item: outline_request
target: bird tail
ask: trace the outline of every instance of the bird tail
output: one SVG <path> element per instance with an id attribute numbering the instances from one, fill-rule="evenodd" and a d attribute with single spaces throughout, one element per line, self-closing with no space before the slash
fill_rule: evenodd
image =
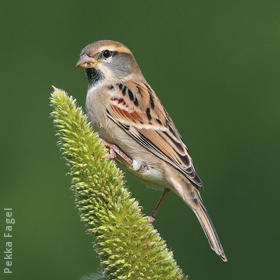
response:
<path id="1" fill-rule="evenodd" d="M 208 214 L 206 209 L 203 204 L 202 201 L 199 201 L 199 206 L 197 206 L 192 208 L 199 221 L 208 240 L 211 248 L 219 255 L 224 262 L 227 262 L 227 258 L 224 251 L 214 226 Z"/>
<path id="2" fill-rule="evenodd" d="M 199 192 L 198 189 L 189 182 L 185 182 L 185 184 L 179 183 L 173 179 L 171 182 L 174 187 L 175 192 L 189 205 L 194 212 L 199 221 L 213 251 L 215 251 L 221 258 L 225 262 L 227 262 L 227 258 L 224 251 L 214 226 L 210 218 L 204 205 Z M 169 178 L 174 179 L 173 176 Z"/>

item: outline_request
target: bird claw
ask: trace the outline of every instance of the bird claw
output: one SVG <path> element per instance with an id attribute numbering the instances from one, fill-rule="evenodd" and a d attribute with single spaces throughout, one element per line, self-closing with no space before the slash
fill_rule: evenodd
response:
<path id="1" fill-rule="evenodd" d="M 123 161 L 130 166 L 134 165 L 133 164 L 133 160 L 126 154 L 117 146 L 115 144 L 111 144 L 107 142 L 104 140 L 102 140 L 104 144 L 107 149 L 109 154 L 106 158 L 107 159 L 113 159 L 118 158 Z"/>
<path id="2" fill-rule="evenodd" d="M 115 159 L 117 156 L 115 152 L 111 146 L 106 146 L 108 153 L 107 157 L 106 155 L 106 160 L 108 160 Z"/>

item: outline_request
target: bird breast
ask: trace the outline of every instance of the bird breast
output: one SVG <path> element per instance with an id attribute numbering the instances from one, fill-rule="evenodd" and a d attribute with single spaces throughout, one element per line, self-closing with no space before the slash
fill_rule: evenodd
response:
<path id="1" fill-rule="evenodd" d="M 145 148 L 132 139 L 127 133 L 107 117 L 106 112 L 106 107 L 109 103 L 109 101 L 112 96 L 105 85 L 95 86 L 88 90 L 86 101 L 87 114 L 95 132 L 98 132 L 99 136 L 108 143 L 115 144 L 133 160 L 133 166 L 125 166 L 128 170 L 148 183 L 148 184 L 157 188 L 165 184 L 164 175 L 161 171 L 162 169 L 160 165 L 161 161 L 152 154 L 148 152 Z"/>

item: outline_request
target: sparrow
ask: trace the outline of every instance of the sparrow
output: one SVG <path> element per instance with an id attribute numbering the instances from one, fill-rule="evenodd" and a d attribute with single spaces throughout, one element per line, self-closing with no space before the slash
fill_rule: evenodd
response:
<path id="1" fill-rule="evenodd" d="M 193 210 L 201 225 L 212 249 L 220 256 L 223 261 L 228 261 L 216 231 L 201 198 L 199 190 L 202 186 L 202 182 L 195 170 L 191 156 L 172 120 L 154 91 L 144 77 L 133 54 L 126 46 L 119 42 L 108 40 L 101 40 L 87 45 L 81 52 L 80 57 L 76 65 L 84 70 L 88 79 L 88 88 L 86 100 L 86 107 L 87 115 L 94 129 L 99 135 L 109 150 L 110 157 L 118 160 L 131 172 L 153 187 L 164 191 L 162 196 L 156 207 L 150 216 L 152 222 L 155 217 L 159 206 L 169 190 L 174 191 Z"/>

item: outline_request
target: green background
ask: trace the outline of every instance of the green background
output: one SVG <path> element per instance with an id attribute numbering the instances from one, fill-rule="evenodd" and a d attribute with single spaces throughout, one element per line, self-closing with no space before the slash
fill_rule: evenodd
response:
<path id="1" fill-rule="evenodd" d="M 192 279 L 276 279 L 279 274 L 279 252 L 280 222 L 278 205 L 280 190 L 278 177 L 279 171 L 280 70 L 280 1 L 226 1 L 222 0 L 156 1 L 49 1 L 2 1 L 0 13 L 1 39 L 0 50 L 1 72 L 1 171 L 0 220 L 1 238 L 4 224 L 3 207 L 12 207 L 16 222 L 13 233 L 13 275 L 3 275 L 3 240 L 0 251 L 1 279 L 79 279 L 85 274 L 97 271 L 99 264 L 91 245 L 92 238 L 84 233 L 84 228 L 73 205 L 73 197 L 69 189 L 70 182 L 64 162 L 57 148 L 50 114 L 49 99 L 52 85 L 66 90 L 77 99 L 79 104 L 84 106 L 87 87 L 86 77 L 81 70 L 74 67 L 81 49 L 88 43 L 102 39 L 120 40 L 132 50 L 145 76 L 168 110 L 191 152 L 197 170 L 205 185 L 202 196 L 223 243 L 229 262 L 224 264 L 210 249 L 202 230 L 193 214 L 179 198 L 172 193 L 161 207 L 155 226 L 173 251 L 177 262 Z M 133 194 L 140 202 L 147 214 L 152 210 L 160 193 L 147 188 L 137 179 L 128 174 L 128 185 Z"/>

